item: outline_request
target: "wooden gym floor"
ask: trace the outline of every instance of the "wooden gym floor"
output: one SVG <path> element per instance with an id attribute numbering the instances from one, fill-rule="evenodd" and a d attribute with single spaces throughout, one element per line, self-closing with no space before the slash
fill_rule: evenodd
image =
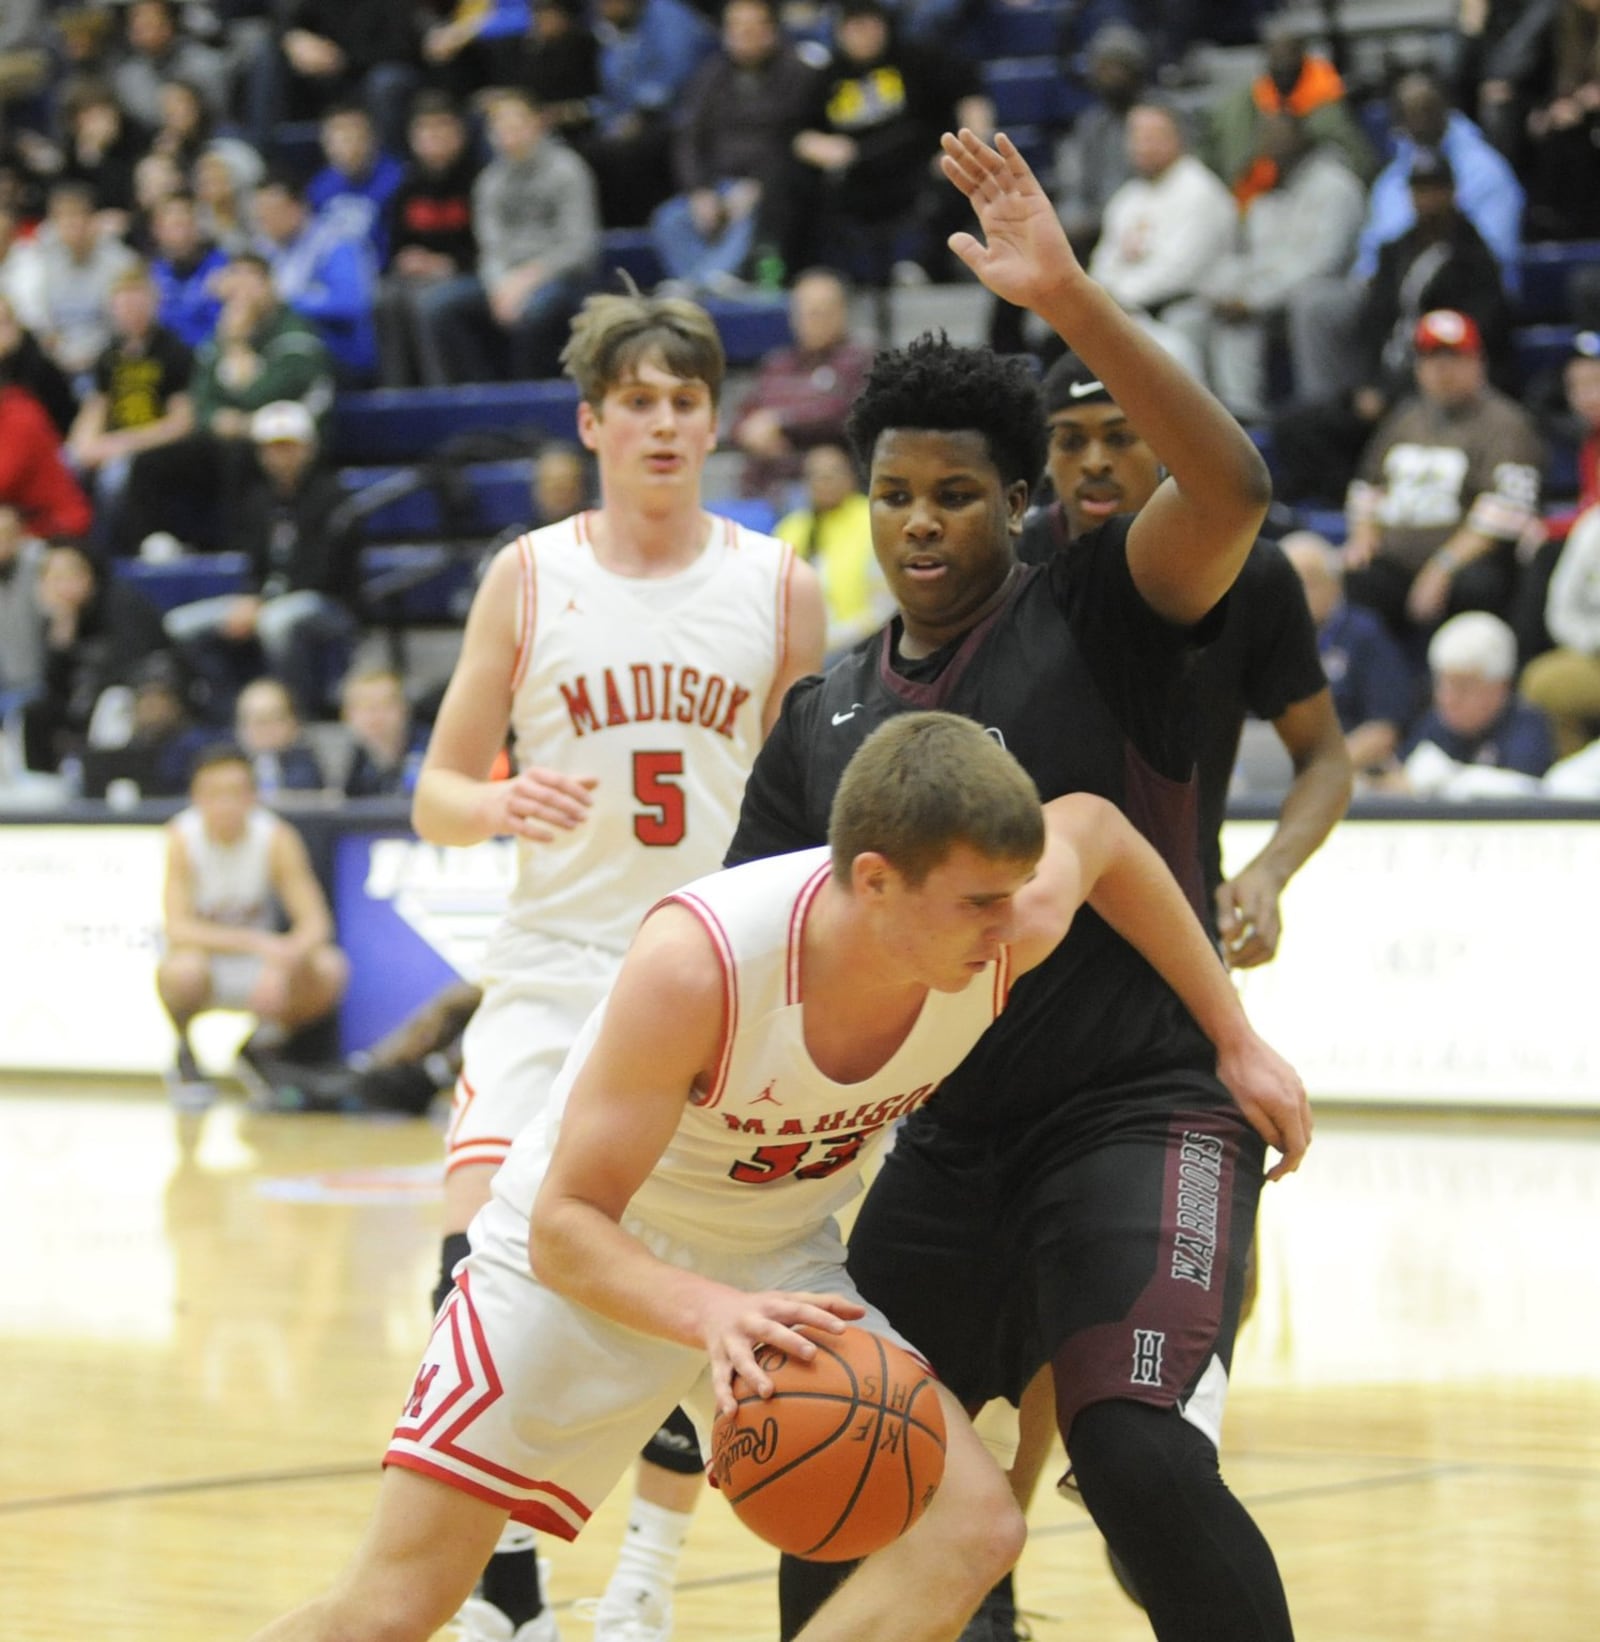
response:
<path id="1" fill-rule="evenodd" d="M 254 1116 L 229 1099 L 200 1119 L 177 1119 L 152 1086 L 0 1082 L 0 1638 L 13 1642 L 215 1642 L 240 1637 L 315 1590 L 343 1559 L 366 1515 L 382 1444 L 416 1365 L 436 1256 L 438 1130 L 427 1123 Z M 1306 1170 L 1269 1192 L 1263 1219 L 1260 1304 L 1239 1345 L 1228 1417 L 1225 1469 L 1277 1549 L 1303 1642 L 1592 1642 L 1600 1597 L 1600 1123 L 1568 1119 L 1363 1115 L 1324 1108 Z M 1111 1583 L 1096 1534 L 1081 1512 L 1048 1494 L 1036 1504 L 1019 1587 L 1038 1642 L 1142 1642 L 1149 1628 Z M 677 1601 L 680 1642 L 769 1642 L 776 1634 L 772 1557 L 711 1497 L 696 1520 Z M 603 1510 L 578 1546 L 555 1548 L 552 1592 L 569 1642 L 589 1635 L 568 1605 L 601 1590 L 620 1528 L 620 1495 Z"/>

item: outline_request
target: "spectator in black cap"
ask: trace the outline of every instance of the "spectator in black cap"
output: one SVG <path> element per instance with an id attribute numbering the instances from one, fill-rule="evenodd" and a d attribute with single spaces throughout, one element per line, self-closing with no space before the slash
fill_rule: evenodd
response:
<path id="1" fill-rule="evenodd" d="M 1472 316 L 1492 382 L 1507 392 L 1515 386 L 1511 309 L 1494 255 L 1455 201 L 1453 167 L 1440 151 L 1423 149 L 1414 157 L 1410 184 L 1415 214 L 1413 226 L 1381 250 L 1377 270 L 1365 287 L 1346 287 L 1334 281 L 1308 281 L 1291 294 L 1288 306 L 1289 338 L 1298 402 L 1275 421 L 1277 492 L 1285 502 L 1338 506 L 1364 443 L 1384 413 L 1411 391 L 1416 329 L 1422 314 L 1442 307 Z"/>

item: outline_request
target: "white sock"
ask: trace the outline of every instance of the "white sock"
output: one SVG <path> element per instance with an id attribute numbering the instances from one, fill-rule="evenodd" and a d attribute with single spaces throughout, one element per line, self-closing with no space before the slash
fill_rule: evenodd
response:
<path id="1" fill-rule="evenodd" d="M 676 1511 L 635 1498 L 631 1503 L 626 1531 L 606 1593 L 605 1602 L 625 1601 L 632 1605 L 641 1591 L 652 1594 L 664 1604 L 669 1603 L 681 1551 L 692 1520 L 692 1513 Z"/>

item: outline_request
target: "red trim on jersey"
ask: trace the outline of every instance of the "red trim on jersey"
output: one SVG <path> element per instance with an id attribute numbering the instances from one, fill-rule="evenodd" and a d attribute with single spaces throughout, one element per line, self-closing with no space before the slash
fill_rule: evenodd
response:
<path id="1" fill-rule="evenodd" d="M 513 693 L 522 683 L 532 656 L 536 607 L 536 591 L 535 568 L 530 536 L 525 534 L 516 542 L 520 563 L 520 583 L 517 643 L 510 686 Z"/>
<path id="2" fill-rule="evenodd" d="M 390 1450 L 382 1463 L 424 1475 L 509 1512 L 512 1520 L 570 1543 L 576 1540 L 581 1529 L 547 1505 L 504 1494 L 406 1451 Z M 583 1517 L 585 1524 L 591 1514 L 584 1509 Z"/>
<path id="3" fill-rule="evenodd" d="M 792 910 L 789 928 L 786 973 L 786 1003 L 792 1006 L 802 1001 L 801 966 L 803 935 L 806 920 L 814 900 L 831 868 L 831 861 L 824 863 L 802 887 Z"/>
<path id="4" fill-rule="evenodd" d="M 445 1168 L 446 1177 L 460 1167 L 491 1163 L 497 1165 L 504 1162 L 512 1147 L 514 1137 L 479 1137 L 451 1148 Z"/>
<path id="5" fill-rule="evenodd" d="M 711 908 L 697 896 L 683 890 L 666 898 L 660 905 L 672 902 L 682 905 L 700 919 L 711 938 L 722 970 L 724 989 L 724 1014 L 723 1035 L 712 1085 L 705 1098 L 694 1103 L 704 1109 L 716 1108 L 723 1095 L 731 1062 L 738 1021 L 738 996 L 736 964 L 728 936 Z"/>
<path id="6" fill-rule="evenodd" d="M 775 654 L 780 671 L 787 658 L 787 645 L 792 596 L 792 575 L 796 557 L 792 547 L 785 542 L 781 555 L 777 586 L 776 631 L 776 645 Z"/>

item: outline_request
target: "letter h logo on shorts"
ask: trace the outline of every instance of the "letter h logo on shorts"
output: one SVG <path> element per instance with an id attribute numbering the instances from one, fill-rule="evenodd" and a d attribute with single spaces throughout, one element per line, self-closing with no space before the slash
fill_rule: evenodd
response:
<path id="1" fill-rule="evenodd" d="M 420 1369 L 416 1377 L 405 1412 L 406 1417 L 412 1419 L 421 1418 L 426 1400 L 433 1382 L 439 1371 L 440 1364 L 430 1363 Z"/>
<path id="2" fill-rule="evenodd" d="M 1158 1387 L 1162 1384 L 1162 1361 L 1165 1339 L 1163 1331 L 1136 1328 L 1133 1332 L 1133 1355 L 1131 1384 Z"/>

